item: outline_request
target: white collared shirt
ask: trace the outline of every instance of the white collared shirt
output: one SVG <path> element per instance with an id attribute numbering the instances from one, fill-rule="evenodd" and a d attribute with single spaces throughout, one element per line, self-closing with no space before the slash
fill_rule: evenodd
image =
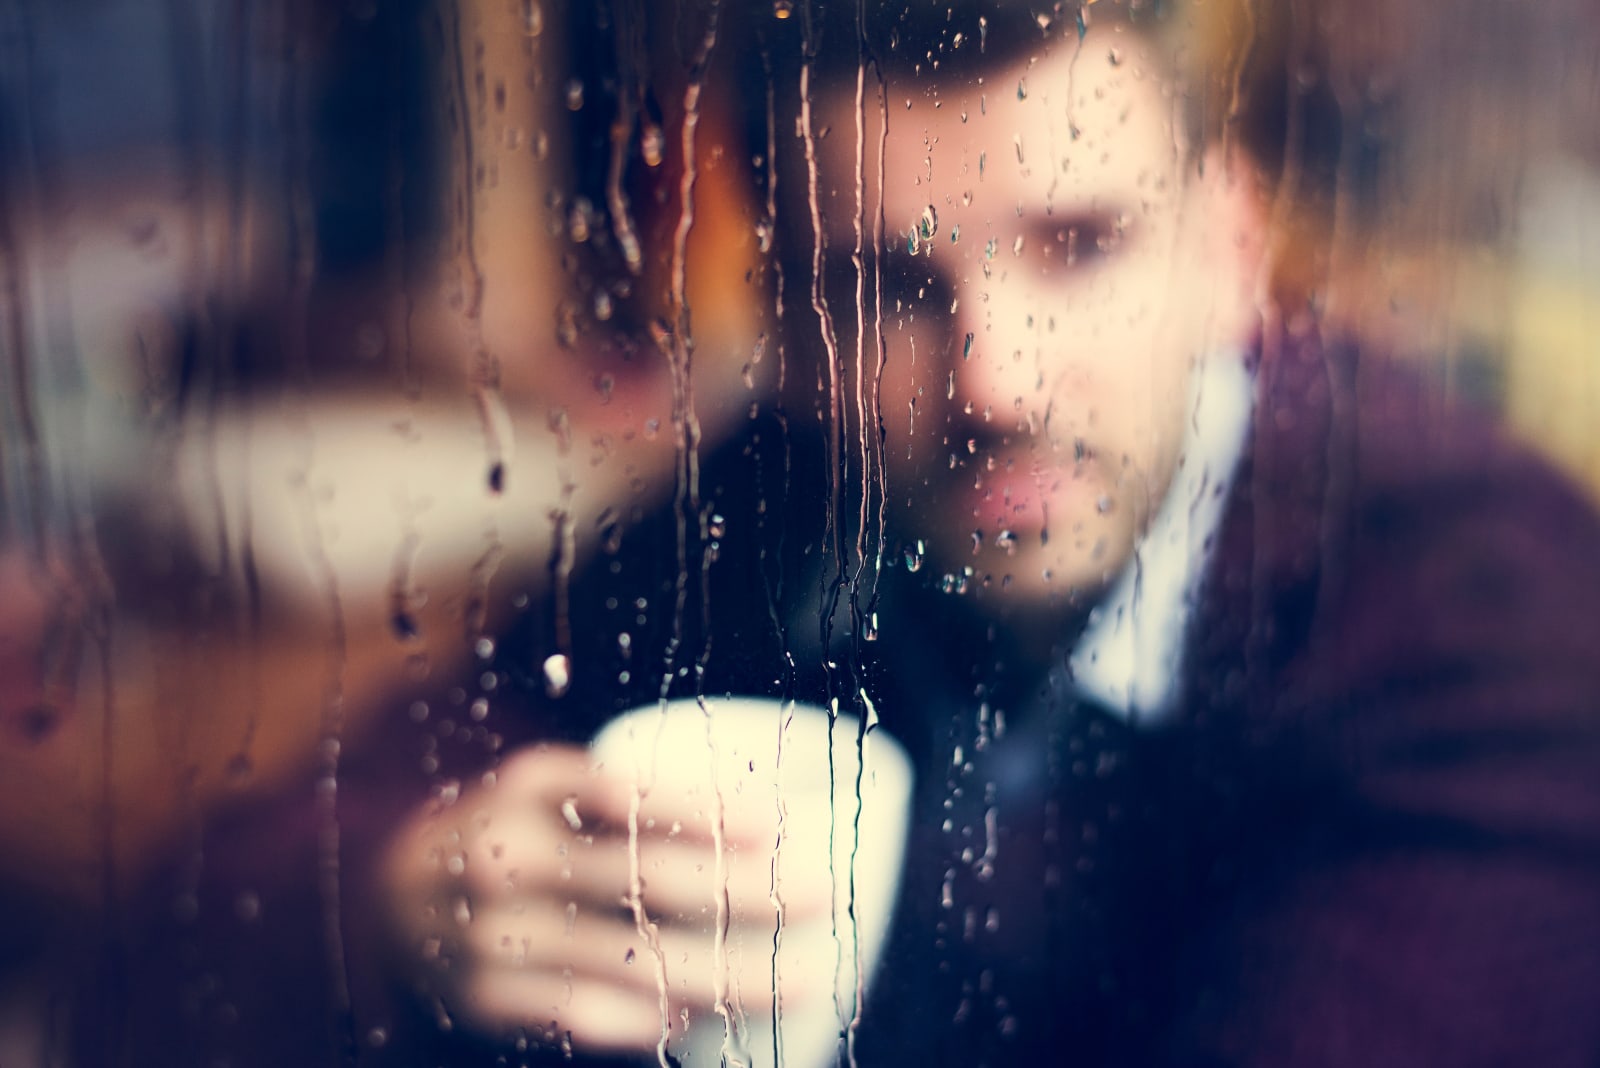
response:
<path id="1" fill-rule="evenodd" d="M 1090 615 L 1089 623 L 1068 661 L 1077 690 L 1128 721 L 1142 726 L 1161 722 L 1173 712 L 1187 629 L 1249 428 L 1254 400 L 1253 378 L 1241 358 L 1214 356 L 1203 363 L 1191 380 L 1190 419 L 1172 484 L 1149 527 L 1135 545 L 1133 558 Z"/>

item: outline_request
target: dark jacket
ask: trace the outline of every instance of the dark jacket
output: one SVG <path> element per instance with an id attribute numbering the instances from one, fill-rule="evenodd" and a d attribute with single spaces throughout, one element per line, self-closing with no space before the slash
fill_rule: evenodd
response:
<path id="1" fill-rule="evenodd" d="M 1286 337 L 1259 363 L 1256 417 L 1186 642 L 1177 714 L 1154 728 L 1136 728 L 1076 701 L 1063 671 L 1036 689 L 1020 727 L 931 794 L 961 785 L 952 834 L 924 819 L 916 851 L 921 887 L 910 892 L 863 1046 L 871 1063 L 1187 1065 L 1596 1064 L 1600 1050 L 1600 816 L 1600 528 L 1591 509 L 1561 478 L 1470 412 L 1451 410 L 1412 376 L 1350 349 L 1322 350 L 1313 338 Z M 964 826 L 982 828 L 986 804 L 1004 832 L 989 876 L 962 859 Z M 944 689 L 976 722 L 973 687 Z"/>

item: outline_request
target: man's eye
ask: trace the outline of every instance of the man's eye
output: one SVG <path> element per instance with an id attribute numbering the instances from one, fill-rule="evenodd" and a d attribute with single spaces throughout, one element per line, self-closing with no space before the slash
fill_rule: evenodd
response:
<path id="1" fill-rule="evenodd" d="M 1083 268 L 1095 266 L 1103 259 L 1115 254 L 1124 246 L 1126 237 L 1126 218 L 1119 214 L 1077 216 L 1064 220 L 1047 220 L 1042 242 L 1045 255 L 1050 261 L 1071 268 Z"/>

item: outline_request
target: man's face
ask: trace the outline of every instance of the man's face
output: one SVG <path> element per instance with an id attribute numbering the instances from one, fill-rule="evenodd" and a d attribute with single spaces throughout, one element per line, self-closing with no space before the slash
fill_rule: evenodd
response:
<path id="1" fill-rule="evenodd" d="M 1234 349 L 1243 341 L 1247 286 L 1246 193 L 1226 180 L 1218 160 L 1202 176 L 1173 133 L 1183 127 L 1181 109 L 1132 33 L 1091 30 L 1079 53 L 1067 42 L 981 76 L 902 75 L 889 81 L 882 202 L 886 233 L 883 333 L 888 356 L 880 399 L 887 429 L 888 499 L 899 511 L 899 538 L 924 542 L 934 563 L 1026 608 L 1093 592 L 1119 571 L 1170 481 L 1182 443 L 1192 366 L 1207 351 Z M 851 241 L 855 133 L 853 95 L 833 99 L 823 180 L 830 192 L 830 241 L 835 250 Z M 867 219 L 873 219 L 879 110 L 869 92 L 866 129 Z M 849 298 L 837 283 L 831 291 L 836 316 Z M 872 344 L 870 281 L 866 305 L 869 352 Z"/>

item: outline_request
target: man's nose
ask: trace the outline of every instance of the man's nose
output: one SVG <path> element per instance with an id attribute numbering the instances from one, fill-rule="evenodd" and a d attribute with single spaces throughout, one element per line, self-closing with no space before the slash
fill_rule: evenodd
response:
<path id="1" fill-rule="evenodd" d="M 1051 313 L 1046 300 L 1016 271 L 1009 271 L 986 248 L 959 260 L 952 256 L 956 281 L 950 286 L 952 299 L 948 322 L 948 393 L 958 407 L 1002 430 L 1038 427 L 1049 402 Z"/>

